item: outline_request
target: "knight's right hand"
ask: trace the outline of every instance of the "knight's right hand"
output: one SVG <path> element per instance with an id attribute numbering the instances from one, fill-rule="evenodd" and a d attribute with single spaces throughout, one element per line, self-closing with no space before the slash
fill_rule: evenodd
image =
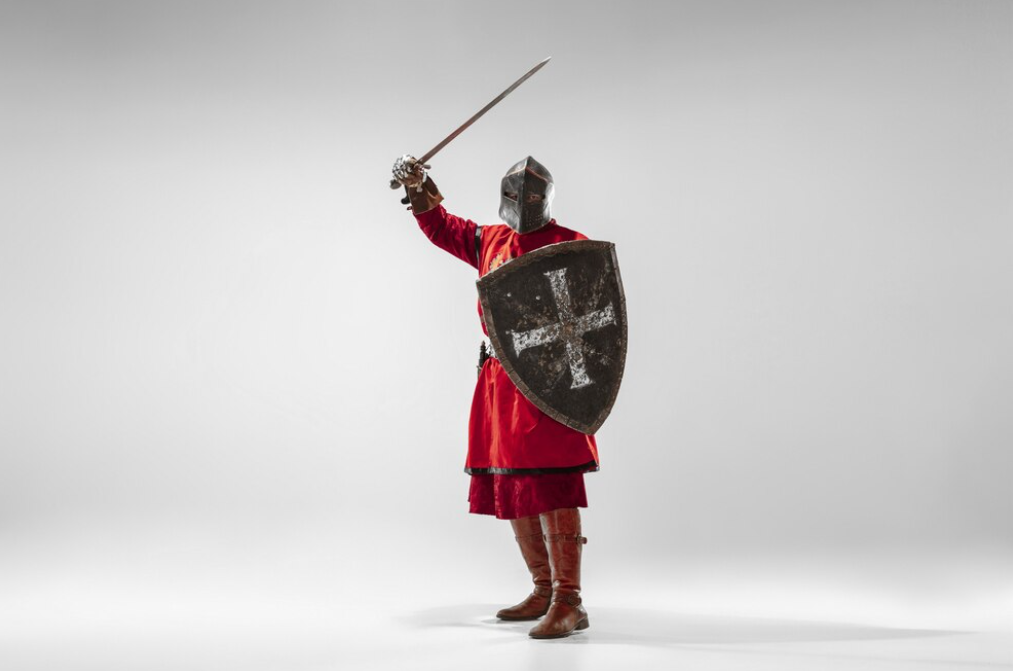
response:
<path id="1" fill-rule="evenodd" d="M 394 163 L 392 170 L 393 179 L 397 182 L 409 188 L 415 188 L 419 190 L 426 178 L 426 171 L 431 166 L 420 163 L 416 158 L 406 154 L 398 158 Z"/>

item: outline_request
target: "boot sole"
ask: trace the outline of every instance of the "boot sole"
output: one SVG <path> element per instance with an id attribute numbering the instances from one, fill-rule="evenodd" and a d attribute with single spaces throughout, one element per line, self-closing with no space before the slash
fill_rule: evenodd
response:
<path id="1" fill-rule="evenodd" d="M 497 614 L 497 619 L 505 621 L 532 621 L 537 620 L 545 615 L 544 613 L 538 615 L 532 616 L 517 617 L 503 616 Z"/>
<path id="2" fill-rule="evenodd" d="M 552 639 L 568 637 L 570 635 L 575 631 L 580 631 L 589 628 L 589 620 L 586 616 L 578 622 L 573 630 L 557 634 L 547 635 L 543 635 L 529 634 L 530 637 L 536 639 Z"/>

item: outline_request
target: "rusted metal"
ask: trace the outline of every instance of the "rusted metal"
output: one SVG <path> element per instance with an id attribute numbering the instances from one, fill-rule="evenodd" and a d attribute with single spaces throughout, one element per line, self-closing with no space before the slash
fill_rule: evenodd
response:
<path id="1" fill-rule="evenodd" d="M 501 203 L 499 214 L 503 221 L 518 233 L 525 234 L 543 227 L 551 218 L 551 204 L 554 194 L 554 182 L 551 174 L 546 167 L 529 156 L 511 167 L 501 181 Z"/>
<path id="2" fill-rule="evenodd" d="M 514 384 L 535 406 L 557 421 L 586 434 L 594 434 L 610 414 L 622 380 L 627 350 L 627 317 L 625 297 L 613 242 L 583 240 L 553 244 L 528 252 L 480 278 L 477 283 L 486 328 L 500 362 Z"/>

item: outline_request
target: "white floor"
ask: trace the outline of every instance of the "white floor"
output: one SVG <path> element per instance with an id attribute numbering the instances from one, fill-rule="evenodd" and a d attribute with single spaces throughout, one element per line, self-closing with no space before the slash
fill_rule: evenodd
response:
<path id="1" fill-rule="evenodd" d="M 43 630 L 32 640 L 4 640 L 0 648 L 0 667 L 7 671 L 81 669 L 114 670 L 227 669 L 286 671 L 321 669 L 434 669 L 484 669 L 489 670 L 550 669 L 554 671 L 611 669 L 776 670 L 908 670 L 1013 669 L 1013 634 L 889 628 L 848 624 L 708 616 L 600 605 L 589 608 L 592 628 L 566 639 L 536 642 L 526 636 L 530 623 L 503 623 L 491 617 L 498 604 L 451 604 L 413 611 L 394 610 L 384 617 L 372 612 L 355 621 L 336 623 L 330 618 L 314 621 L 311 612 L 301 621 L 259 623 L 257 614 L 235 615 L 228 621 L 180 618 L 153 628 L 123 621 L 117 629 L 47 637 Z"/>
<path id="2" fill-rule="evenodd" d="M 337 529 L 324 538 L 317 523 L 287 534 L 218 528 L 200 536 L 194 528 L 134 530 L 79 526 L 4 536 L 0 558 L 0 671 L 148 671 L 473 670 L 666 669 L 776 671 L 1013 669 L 1013 593 L 1004 556 L 978 554 L 959 564 L 904 560 L 863 558 L 859 574 L 828 563 L 796 562 L 745 557 L 701 564 L 651 561 L 615 554 L 600 546 L 587 556 L 584 593 L 592 627 L 565 640 L 535 641 L 526 636 L 531 624 L 498 622 L 494 611 L 522 597 L 530 586 L 511 538 L 467 538 L 455 547 L 440 531 L 423 530 L 413 537 Z M 983 574 L 992 559 L 1003 560 Z"/>
<path id="3" fill-rule="evenodd" d="M 483 659 L 482 669 L 666 669 L 845 669 L 952 669 L 1013 668 L 1013 635 L 888 628 L 842 624 L 708 616 L 604 606 L 589 609 L 593 627 L 567 639 L 551 642 L 526 640 L 527 623 L 504 624 L 489 617 L 493 604 L 449 606 L 415 613 L 401 621 L 413 627 L 394 648 L 413 650 L 419 662 L 411 668 L 476 668 L 475 660 Z M 362 668 L 408 668 L 381 654 L 374 659 L 362 658 Z"/>

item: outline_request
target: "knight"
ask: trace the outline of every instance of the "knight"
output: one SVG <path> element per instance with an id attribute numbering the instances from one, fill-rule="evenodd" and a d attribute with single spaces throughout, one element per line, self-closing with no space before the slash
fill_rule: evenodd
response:
<path id="1" fill-rule="evenodd" d="M 579 509 L 588 507 L 583 474 L 599 470 L 596 439 L 548 416 L 519 390 L 507 373 L 495 350 L 482 361 L 470 411 L 468 449 L 464 471 L 470 475 L 469 512 L 508 520 L 535 587 L 520 603 L 500 610 L 496 615 L 501 620 L 542 620 L 528 633 L 533 639 L 563 638 L 590 625 L 581 597 L 581 557 L 586 538 L 582 535 Z M 557 243 L 588 239 L 582 233 L 559 225 L 551 215 L 554 186 L 552 174 L 530 155 L 512 166 L 501 179 L 499 216 L 505 224 L 481 225 L 448 212 L 442 203 L 444 199 L 428 172 L 430 167 L 407 155 L 396 160 L 392 171 L 394 179 L 405 187 L 409 206 L 421 230 L 432 243 L 476 269 L 480 277 L 529 252 Z M 483 320 L 483 332 L 490 335 Z"/>

